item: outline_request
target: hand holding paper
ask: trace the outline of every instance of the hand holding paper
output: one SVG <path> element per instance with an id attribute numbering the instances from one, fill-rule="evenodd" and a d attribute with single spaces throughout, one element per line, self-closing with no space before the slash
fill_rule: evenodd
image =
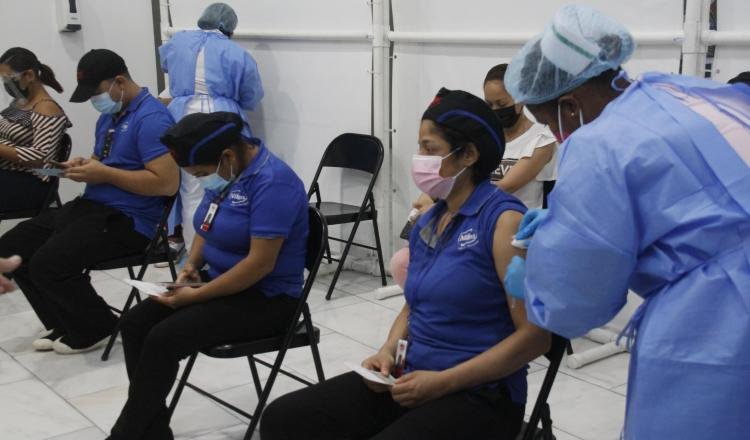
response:
<path id="1" fill-rule="evenodd" d="M 389 386 L 393 386 L 396 380 L 393 376 L 385 376 L 379 372 L 367 369 L 361 366 L 346 362 L 345 365 L 350 369 L 368 381 L 383 385 Z"/>

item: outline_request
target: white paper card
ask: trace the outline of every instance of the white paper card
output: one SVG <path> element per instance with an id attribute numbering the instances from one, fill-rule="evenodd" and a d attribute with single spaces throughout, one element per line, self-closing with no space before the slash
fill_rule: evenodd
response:
<path id="1" fill-rule="evenodd" d="M 123 279 L 122 281 L 131 286 L 137 289 L 142 293 L 153 296 L 163 296 L 168 290 L 165 286 L 161 286 L 153 283 L 135 280 L 129 279 Z"/>
<path id="2" fill-rule="evenodd" d="M 394 377 L 389 375 L 388 377 L 383 376 L 380 372 L 369 370 L 361 366 L 357 365 L 347 362 L 344 364 L 350 369 L 365 379 L 371 382 L 377 383 L 389 386 L 393 386 L 396 380 Z"/>

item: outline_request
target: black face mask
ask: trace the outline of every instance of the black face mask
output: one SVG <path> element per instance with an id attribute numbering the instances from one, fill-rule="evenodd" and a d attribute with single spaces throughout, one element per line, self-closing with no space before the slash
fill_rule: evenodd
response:
<path id="1" fill-rule="evenodd" d="M 4 88 L 9 95 L 15 99 L 24 99 L 28 98 L 29 91 L 28 88 L 25 90 L 21 89 L 20 82 L 17 80 L 11 80 L 9 81 L 3 81 Z M 20 96 L 18 96 L 20 92 Z"/>
<path id="2" fill-rule="evenodd" d="M 499 119 L 502 127 L 506 129 L 513 127 L 517 122 L 520 117 L 520 112 L 516 112 L 515 105 L 494 110 L 494 112 Z"/>

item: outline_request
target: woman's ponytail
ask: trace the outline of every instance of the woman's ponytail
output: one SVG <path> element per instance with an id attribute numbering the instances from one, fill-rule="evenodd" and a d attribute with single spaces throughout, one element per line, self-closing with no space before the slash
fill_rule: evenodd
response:
<path id="1" fill-rule="evenodd" d="M 56 78 L 54 73 L 50 67 L 44 64 L 39 63 L 39 77 L 42 83 L 54 89 L 59 93 L 63 93 L 63 88 Z"/>

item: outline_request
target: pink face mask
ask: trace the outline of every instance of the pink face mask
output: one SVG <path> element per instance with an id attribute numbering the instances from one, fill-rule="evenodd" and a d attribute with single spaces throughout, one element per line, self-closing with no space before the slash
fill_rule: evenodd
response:
<path id="1" fill-rule="evenodd" d="M 450 193 L 455 183 L 456 179 L 465 169 L 460 172 L 455 176 L 447 177 L 440 176 L 440 171 L 443 160 L 455 153 L 456 149 L 454 151 L 445 156 L 414 155 L 412 159 L 412 166 L 411 170 L 413 179 L 417 187 L 423 192 L 433 199 L 445 199 Z"/>

